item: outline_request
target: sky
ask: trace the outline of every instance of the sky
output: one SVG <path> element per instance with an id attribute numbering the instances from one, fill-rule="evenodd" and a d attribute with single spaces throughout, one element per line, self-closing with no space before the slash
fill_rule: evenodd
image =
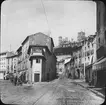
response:
<path id="1" fill-rule="evenodd" d="M 77 38 L 78 32 L 83 31 L 85 32 L 86 36 L 90 35 L 94 35 L 96 31 L 96 3 L 91 1 L 73 1 L 49 0 L 6 0 L 8 1 L 4 1 L 1 6 L 1 51 L 8 51 L 12 50 L 15 51 L 19 48 L 21 44 L 28 35 L 34 34 L 38 32 L 41 32 L 51 36 L 53 39 L 55 46 L 59 45 L 58 44 L 58 37 L 61 36 L 64 38 L 64 37 L 68 37 L 71 40 L 72 37 L 76 42 Z M 45 7 L 45 12 L 44 10 Z M 44 5 L 44 9 L 43 7 Z M 46 17 L 47 15 L 47 19 Z"/>

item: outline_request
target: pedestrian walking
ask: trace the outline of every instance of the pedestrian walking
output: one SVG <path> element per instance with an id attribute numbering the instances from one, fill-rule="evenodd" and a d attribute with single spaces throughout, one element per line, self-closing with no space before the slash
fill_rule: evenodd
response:
<path id="1" fill-rule="evenodd" d="M 18 85 L 22 85 L 22 76 L 21 71 L 18 75 L 17 82 Z"/>
<path id="2" fill-rule="evenodd" d="M 18 74 L 14 73 L 14 84 L 16 87 L 17 83 L 17 75 Z"/>

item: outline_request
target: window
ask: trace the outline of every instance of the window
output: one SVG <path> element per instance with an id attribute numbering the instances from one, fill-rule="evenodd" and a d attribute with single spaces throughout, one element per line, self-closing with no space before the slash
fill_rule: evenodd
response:
<path id="1" fill-rule="evenodd" d="M 92 42 L 92 46 L 93 48 L 93 44 Z"/>
<path id="2" fill-rule="evenodd" d="M 89 56 L 88 59 L 89 61 Z"/>
<path id="3" fill-rule="evenodd" d="M 90 42 L 87 43 L 89 49 L 90 45 L 89 47 Z"/>
<path id="4" fill-rule="evenodd" d="M 94 54 L 94 49 L 91 50 L 91 55 Z"/>
<path id="5" fill-rule="evenodd" d="M 37 58 L 36 61 L 36 63 L 40 63 L 40 59 Z"/>

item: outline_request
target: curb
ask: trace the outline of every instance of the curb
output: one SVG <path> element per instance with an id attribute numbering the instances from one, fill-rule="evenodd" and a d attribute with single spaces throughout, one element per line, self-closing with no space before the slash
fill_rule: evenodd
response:
<path id="1" fill-rule="evenodd" d="M 86 89 L 91 91 L 102 98 L 105 99 L 105 96 L 101 93 L 93 89 L 91 89 L 80 84 L 81 83 L 73 82 L 76 84 L 84 88 L 86 88 Z"/>

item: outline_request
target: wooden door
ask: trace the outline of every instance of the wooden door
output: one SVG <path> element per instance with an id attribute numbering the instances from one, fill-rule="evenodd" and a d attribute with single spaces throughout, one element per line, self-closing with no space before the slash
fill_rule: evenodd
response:
<path id="1" fill-rule="evenodd" d="M 39 82 L 39 73 L 35 73 L 34 76 L 34 82 Z"/>

